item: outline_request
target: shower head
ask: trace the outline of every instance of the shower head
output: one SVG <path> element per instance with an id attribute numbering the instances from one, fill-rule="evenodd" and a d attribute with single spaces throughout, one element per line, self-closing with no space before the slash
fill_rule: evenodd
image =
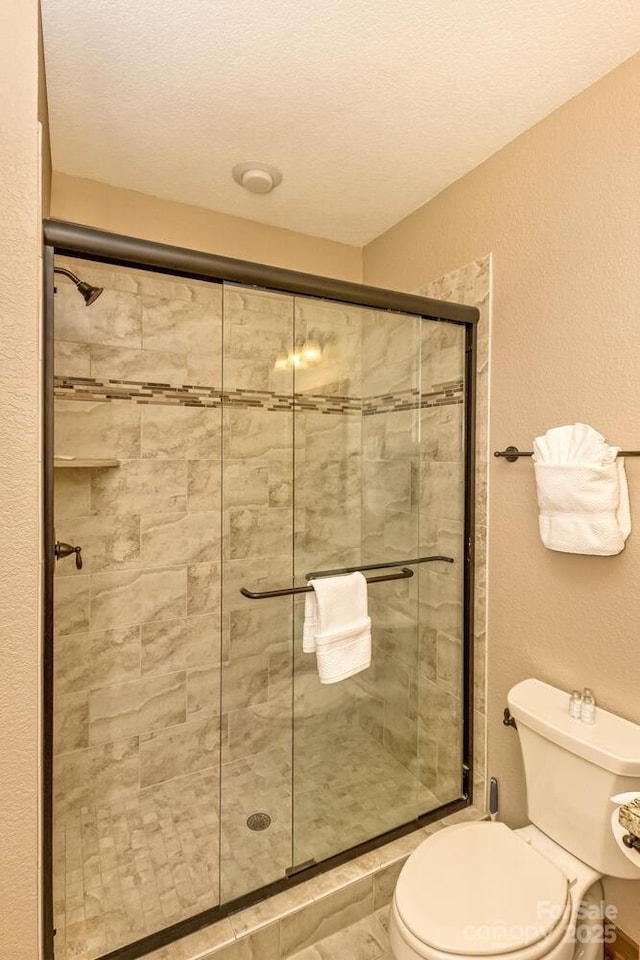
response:
<path id="1" fill-rule="evenodd" d="M 86 282 L 81 280 L 68 269 L 60 267 L 55 267 L 53 273 L 59 273 L 68 277 L 76 286 L 79 292 L 85 300 L 85 305 L 89 306 L 98 298 L 103 291 L 102 287 L 93 286 Z"/>
<path id="2" fill-rule="evenodd" d="M 78 290 L 84 298 L 86 307 L 90 305 L 103 293 L 103 288 L 99 287 L 93 286 L 86 282 L 80 281 L 77 285 Z"/>

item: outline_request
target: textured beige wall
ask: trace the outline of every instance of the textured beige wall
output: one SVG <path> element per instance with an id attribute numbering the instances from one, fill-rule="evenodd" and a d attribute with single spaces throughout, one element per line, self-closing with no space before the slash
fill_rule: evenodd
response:
<path id="1" fill-rule="evenodd" d="M 50 134 L 44 53 L 41 22 L 39 15 L 38 34 L 38 118 L 42 126 L 41 156 L 42 168 L 42 208 L 43 216 L 48 216 L 50 207 L 51 194 L 52 166 Z"/>
<path id="2" fill-rule="evenodd" d="M 638 115 L 640 56 L 636 56 L 578 96 L 364 249 L 364 282 L 408 290 L 492 250 L 494 270 L 490 429 L 493 450 L 511 443 L 530 450 L 532 438 L 549 427 L 582 419 L 625 449 L 640 449 L 639 382 L 640 252 L 640 126 Z M 600 705 L 640 723 L 640 689 L 638 685 L 640 602 L 640 460 L 626 460 L 635 529 L 623 554 L 614 558 L 579 557 L 549 552 L 539 543 L 532 464 L 526 459 L 513 465 L 494 460 L 490 468 L 489 573 L 489 774 L 501 778 L 503 817 L 516 824 L 524 819 L 524 786 L 517 737 L 500 723 L 508 687 L 526 676 L 536 676 L 564 688 L 592 686 Z M 620 907 L 620 925 L 637 940 L 640 936 L 640 882 L 610 883 L 607 892 Z"/>
<path id="3" fill-rule="evenodd" d="M 51 217 L 92 226 L 109 231 L 208 252 L 356 282 L 362 280 L 362 252 L 360 248 L 279 228 L 189 205 L 161 199 L 140 193 L 56 172 L 53 176 Z"/>
<path id="4" fill-rule="evenodd" d="M 3 122 L 0 146 L 0 294 L 2 333 L 0 340 L 0 394 L 2 453 L 0 460 L 0 525 L 3 547 L 0 563 L 0 808 L 0 959 L 5 960 L 34 960 L 38 955 L 38 750 L 39 698 L 39 426 L 39 193 L 37 108 L 38 98 L 38 0 L 6 0 L 2 20 L 11 27 L 0 32 L 0 88 L 3 92 Z"/>

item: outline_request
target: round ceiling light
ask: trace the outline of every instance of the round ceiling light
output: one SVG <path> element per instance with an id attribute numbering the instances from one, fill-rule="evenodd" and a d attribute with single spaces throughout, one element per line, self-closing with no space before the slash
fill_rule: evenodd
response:
<path id="1" fill-rule="evenodd" d="M 259 161 L 245 161 L 235 165 L 232 170 L 233 179 L 250 192 L 258 194 L 265 194 L 270 192 L 282 182 L 282 174 L 280 170 L 272 165 Z"/>

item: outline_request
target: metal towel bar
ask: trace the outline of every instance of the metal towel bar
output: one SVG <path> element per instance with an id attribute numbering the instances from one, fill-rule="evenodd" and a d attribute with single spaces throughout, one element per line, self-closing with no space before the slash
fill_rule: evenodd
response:
<path id="1" fill-rule="evenodd" d="M 499 458 L 504 458 L 508 462 L 516 462 L 519 457 L 533 457 L 533 451 L 520 451 L 516 446 L 509 446 L 504 450 L 500 450 L 494 451 L 494 457 Z M 620 451 L 618 456 L 623 457 L 640 457 L 640 451 Z"/>
<path id="2" fill-rule="evenodd" d="M 449 563 L 455 563 L 454 558 L 443 556 L 429 556 L 400 561 L 350 567 L 345 567 L 331 570 L 311 572 L 304 576 L 307 580 L 356 572 L 361 572 L 398 567 L 402 568 L 400 573 L 390 574 L 368 578 L 367 583 L 374 583 L 413 578 L 414 572 L 407 567 L 427 562 L 442 561 Z M 240 588 L 240 593 L 248 599 L 265 599 L 309 593 L 313 590 L 313 586 L 304 586 L 268 591 L 252 591 L 244 587 Z"/>

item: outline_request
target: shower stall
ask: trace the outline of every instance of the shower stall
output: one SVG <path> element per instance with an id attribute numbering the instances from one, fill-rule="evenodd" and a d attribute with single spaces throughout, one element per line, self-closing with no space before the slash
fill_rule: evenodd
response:
<path id="1" fill-rule="evenodd" d="M 45 938 L 51 960 L 139 956 L 180 935 L 470 802 L 472 689 L 473 449 L 475 309 L 198 253 L 51 221 L 45 225 L 46 458 L 45 803 Z M 301 648 L 304 593 L 309 577 L 351 569 L 366 572 L 373 641 L 371 667 L 337 684 L 320 684 L 314 657 Z"/>

